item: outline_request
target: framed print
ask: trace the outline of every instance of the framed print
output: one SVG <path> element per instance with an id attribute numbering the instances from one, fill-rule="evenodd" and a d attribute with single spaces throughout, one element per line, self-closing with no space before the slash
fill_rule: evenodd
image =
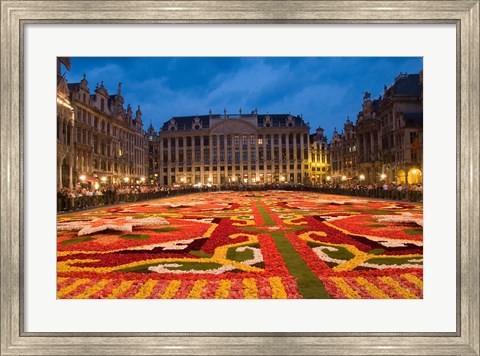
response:
<path id="1" fill-rule="evenodd" d="M 1 83 L 1 349 L 2 354 L 359 354 L 479 354 L 478 259 L 479 206 L 478 197 L 479 30 L 479 1 L 371 2 L 271 1 L 167 1 L 31 2 L 1 1 L 2 30 Z M 314 116 L 330 115 L 324 100 L 333 102 L 349 90 L 363 97 L 357 122 L 373 115 L 382 98 L 400 95 L 400 81 L 421 83 L 423 89 L 417 93 L 425 108 L 411 104 L 409 113 L 393 112 L 391 117 L 408 124 L 409 158 L 424 153 L 424 164 L 393 172 L 362 166 L 364 171 L 334 174 L 313 170 L 310 160 L 297 167 L 289 160 L 289 129 L 304 130 L 307 142 L 315 142 L 322 153 L 322 130 L 309 138 L 307 117 L 288 112 L 297 92 L 308 92 L 307 80 L 320 70 L 333 77 L 343 64 L 361 84 L 347 83 L 343 92 L 331 86 L 300 103 L 320 106 Z M 155 106 L 175 107 L 183 83 L 195 81 L 200 71 L 203 82 L 190 91 L 198 93 L 217 75 L 216 89 L 238 100 L 241 87 L 252 87 L 251 94 L 260 102 L 259 86 L 294 89 L 284 101 L 286 113 L 278 115 L 251 108 L 203 110 L 208 95 L 191 106 L 192 113 L 180 113 L 180 103 L 167 119 L 156 118 Z M 246 148 L 266 146 L 268 140 L 281 151 L 285 135 L 285 166 L 277 170 L 243 165 L 206 170 L 184 165 L 185 170 L 166 162 L 200 159 L 251 162 L 263 154 Z M 288 184 L 304 191 L 322 186 L 333 190 L 330 180 L 338 179 L 338 186 L 375 186 L 377 196 L 356 216 L 359 199 L 341 198 L 323 202 L 313 193 L 281 193 Z M 360 72 L 368 72 L 372 82 L 378 68 L 401 68 L 390 64 L 390 58 L 413 59 L 415 74 L 395 73 L 394 85 L 378 89 L 380 99 L 370 98 Z M 148 174 L 146 161 L 132 168 L 124 157 L 135 161 L 135 145 L 147 147 L 148 136 L 143 136 L 151 116 L 164 126 L 158 135 L 158 176 Z M 140 66 L 137 77 L 159 65 L 173 72 L 174 65 L 164 59 L 185 63 L 175 79 L 159 78 L 111 84 L 128 67 Z M 93 114 L 92 128 L 104 132 L 92 138 L 95 153 L 89 170 L 89 155 L 76 151 L 74 172 L 66 162 L 69 140 L 88 143 L 89 114 Z M 160 198 L 183 189 L 212 189 L 225 184 L 229 193 L 213 192 L 187 202 L 173 197 L 158 202 L 153 211 L 140 197 Z M 234 65 L 237 57 L 245 63 L 263 57 L 260 75 L 250 68 L 223 78 L 207 68 Z M 225 228 L 239 244 L 217 242 L 211 247 L 196 236 L 209 237 L 220 223 L 219 211 L 233 223 Z M 409 182 L 407 203 L 381 205 L 391 183 L 397 196 L 405 194 L 395 188 Z M 372 229 L 387 230 L 397 223 L 404 224 L 394 237 L 370 241 Z M 316 267 L 309 259 L 319 259 L 332 271 L 322 283 L 314 284 Z M 333 230 L 311 236 L 302 232 L 301 218 Z M 186 142 L 177 134 L 188 127 L 190 131 L 215 130 L 215 134 Z M 113 125 L 100 114 L 107 108 L 121 112 L 120 117 L 131 126 Z M 106 131 L 119 138 L 123 133 L 136 138 L 129 147 L 122 145 L 123 139 L 102 141 Z M 281 63 L 297 81 L 289 81 L 286 70 L 275 75 L 268 71 L 274 61 Z M 313 219 L 308 208 L 327 203 L 328 213 Z M 85 130 L 70 131 L 69 115 L 77 115 Z M 316 238 L 342 232 L 342 245 Z M 113 207 L 70 213 L 61 212 L 99 204 Z M 145 88 L 162 88 L 169 79 L 176 84 L 154 96 Z M 268 270 L 274 258 L 285 260 L 285 269 Z M 276 187 L 268 197 L 252 188 L 262 185 Z M 129 89 L 143 105 L 123 103 Z M 369 128 L 364 123 L 362 145 L 372 144 Z M 166 280 L 150 276 L 174 271 L 178 277 Z M 425 126 L 419 148 L 418 120 Z M 414 200 L 423 197 L 423 218 Z M 232 287 L 236 282 L 242 290 L 240 302 Z M 141 282 L 128 280 L 131 271 L 143 278 Z M 115 152 L 115 160 L 106 160 L 104 151 Z M 229 131 L 240 125 L 249 135 Z M 116 203 L 126 202 L 127 217 Z M 374 279 L 366 278 L 373 268 L 378 270 Z M 75 90 L 75 104 L 70 102 L 69 91 Z M 404 273 L 389 272 L 403 264 Z M 235 195 L 235 207 L 224 204 Z M 322 61 L 325 57 L 337 63 L 336 67 Z M 152 143 L 157 133 L 150 122 Z M 279 130 L 276 137 L 267 133 L 269 129 Z M 347 239 L 364 234 L 367 240 Z M 348 118 L 342 143 L 348 136 Z M 426 182 L 422 195 L 416 190 Z M 203 203 L 210 213 L 200 212 Z M 376 58 L 363 65 L 363 58 Z M 89 58 L 98 64 L 88 67 Z M 348 274 L 355 268 L 354 281 Z M 254 207 L 243 211 L 242 204 Z"/>

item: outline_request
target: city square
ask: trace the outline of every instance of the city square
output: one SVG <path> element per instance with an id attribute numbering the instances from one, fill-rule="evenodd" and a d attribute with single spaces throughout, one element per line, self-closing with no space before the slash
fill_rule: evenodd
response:
<path id="1" fill-rule="evenodd" d="M 422 298 L 423 230 L 422 205 L 416 203 L 278 190 L 264 191 L 223 191 L 203 192 L 130 204 L 119 205 L 58 216 L 58 298 L 117 298 L 244 299 L 351 298 L 355 299 Z"/>
<path id="2" fill-rule="evenodd" d="M 57 65 L 57 299 L 423 299 L 423 70 L 420 58 L 311 59 L 273 58 L 206 58 L 108 59 L 59 57 Z M 152 80 L 139 68 L 115 84 L 115 93 L 101 79 L 91 91 L 87 73 L 71 84 L 61 69 L 76 71 L 71 76 L 79 77 L 75 64 L 105 75 L 113 65 L 118 76 L 136 65 L 141 68 L 149 64 L 171 82 L 163 91 L 170 101 L 161 115 L 140 86 L 148 86 Z M 292 70 L 291 85 L 271 86 L 269 82 L 256 92 L 252 102 L 241 100 L 253 95 L 248 86 L 239 82 L 232 100 L 229 85 L 210 98 L 210 93 L 217 91 L 218 77 L 253 75 L 261 82 L 263 73 L 275 70 L 279 81 L 287 70 Z M 328 64 L 340 73 L 338 63 L 347 68 L 348 75 L 338 76 L 323 88 L 302 69 L 306 66 L 319 71 Z M 381 93 L 376 98 L 365 88 L 367 77 L 353 70 L 354 64 L 382 71 L 373 89 Z M 230 100 L 248 105 L 264 101 L 267 110 L 218 111 L 218 106 Z M 195 96 L 204 77 L 193 69 L 185 76 L 184 71 L 194 65 L 201 66 L 214 77 L 200 99 Z M 393 67 L 416 70 L 395 75 L 392 84 L 379 86 Z M 217 106 L 194 115 L 191 103 L 201 99 Z M 283 109 L 286 99 L 293 107 L 307 110 L 314 119 L 312 124 L 303 114 L 293 114 Z M 305 84 L 313 94 L 293 89 L 302 75 Z M 126 99 L 146 101 L 134 111 Z M 322 108 L 336 119 L 319 120 Z M 357 119 L 335 117 L 344 112 L 354 112 Z M 266 98 L 284 95 L 274 106 Z M 174 88 L 178 81 L 186 83 L 183 92 Z M 358 94 L 349 94 L 352 80 Z M 302 95 L 313 95 L 307 106 Z M 139 91 L 128 91 L 128 83 Z M 281 110 L 271 113 L 268 107 Z M 147 128 L 145 116 L 151 118 Z M 329 99 L 316 103 L 323 96 Z M 224 74 L 220 68 L 229 67 Z"/>

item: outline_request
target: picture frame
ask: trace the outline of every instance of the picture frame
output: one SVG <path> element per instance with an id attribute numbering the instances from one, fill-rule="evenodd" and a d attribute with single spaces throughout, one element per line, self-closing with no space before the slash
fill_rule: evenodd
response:
<path id="1" fill-rule="evenodd" d="M 121 11 L 118 1 L 59 1 L 31 2 L 1 0 L 1 7 L 1 151 L 1 218 L 1 354 L 9 355 L 26 354 L 133 354 L 289 354 L 380 354 L 476 355 L 480 355 L 479 304 L 479 144 L 479 1 L 319 1 L 121 1 Z M 24 330 L 23 280 L 24 189 L 23 82 L 23 27 L 30 23 L 74 23 L 87 24 L 146 23 L 195 24 L 199 23 L 278 24 L 329 23 L 350 24 L 455 23 L 457 30 L 457 251 L 457 282 L 458 289 L 457 332 L 448 334 L 388 333 L 185 333 L 33 333 Z"/>

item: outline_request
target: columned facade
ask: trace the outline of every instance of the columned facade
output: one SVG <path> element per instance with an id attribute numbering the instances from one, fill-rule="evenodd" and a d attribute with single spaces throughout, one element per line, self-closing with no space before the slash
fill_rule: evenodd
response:
<path id="1" fill-rule="evenodd" d="M 280 184 L 284 183 L 297 184 L 311 183 L 309 126 L 299 117 L 284 114 L 280 115 L 258 115 L 255 111 L 250 114 L 228 115 L 210 115 L 190 117 L 175 117 L 164 124 L 159 134 L 160 145 L 159 160 L 160 185 L 186 184 L 239 185 Z M 324 150 L 326 146 L 318 146 Z"/>

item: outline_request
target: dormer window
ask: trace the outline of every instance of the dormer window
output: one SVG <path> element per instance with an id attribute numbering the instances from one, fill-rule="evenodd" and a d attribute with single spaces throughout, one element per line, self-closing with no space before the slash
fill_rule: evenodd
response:
<path id="1" fill-rule="evenodd" d="M 270 116 L 268 114 L 265 118 L 264 125 L 264 127 L 268 128 L 272 127 L 272 120 Z"/>
<path id="2" fill-rule="evenodd" d="M 194 130 L 199 130 L 200 129 L 200 125 L 199 124 L 195 124 L 194 126 Z"/>
<path id="3" fill-rule="evenodd" d="M 175 131 L 175 126 L 171 126 L 170 129 L 170 131 L 173 131 L 171 132 Z"/>

